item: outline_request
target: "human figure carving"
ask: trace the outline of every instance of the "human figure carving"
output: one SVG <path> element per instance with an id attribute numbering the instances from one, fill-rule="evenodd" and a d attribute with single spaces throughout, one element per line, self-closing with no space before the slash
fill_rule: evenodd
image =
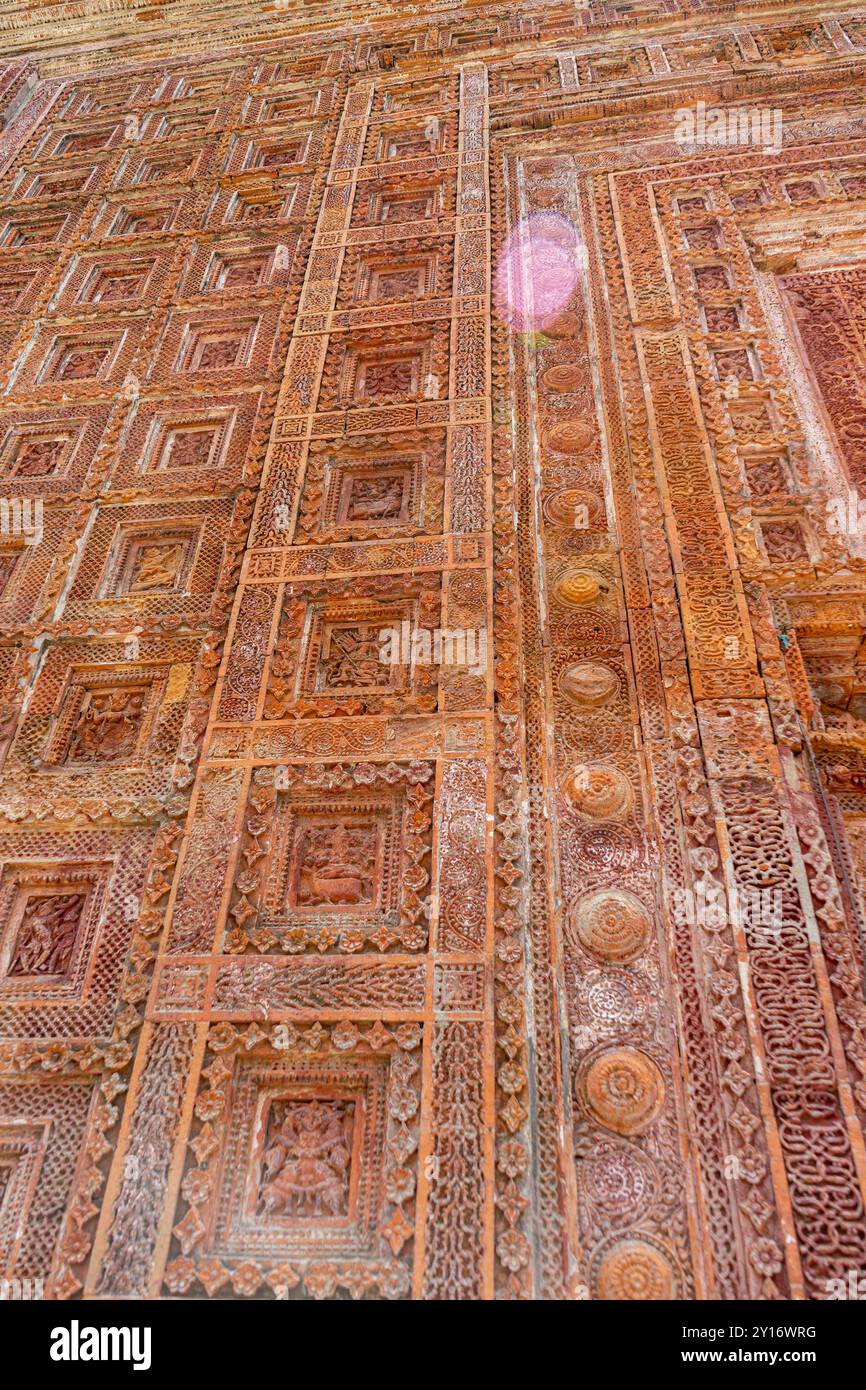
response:
<path id="1" fill-rule="evenodd" d="M 179 542 L 142 547 L 139 556 L 139 564 L 130 586 L 130 592 L 140 592 L 172 586 L 177 578 L 184 556 L 184 546 Z"/>
<path id="2" fill-rule="evenodd" d="M 23 919 L 19 927 L 8 975 L 60 975 L 66 971 L 70 962 L 84 901 L 84 894 L 76 893 L 30 899 L 25 907 Z"/>
<path id="3" fill-rule="evenodd" d="M 132 753 L 136 746 L 143 712 L 146 692 L 141 688 L 133 688 L 123 687 L 92 692 L 81 711 L 71 736 L 67 760 L 107 761 L 119 759 Z"/>
<path id="4" fill-rule="evenodd" d="M 348 1204 L 348 1181 L 351 1155 L 350 1140 L 353 1106 L 343 1101 L 324 1102 L 312 1100 L 287 1104 L 264 1154 L 263 1167 L 267 1179 L 260 1191 L 259 1209 L 263 1214 L 305 1217 L 337 1216 L 346 1213 Z"/>

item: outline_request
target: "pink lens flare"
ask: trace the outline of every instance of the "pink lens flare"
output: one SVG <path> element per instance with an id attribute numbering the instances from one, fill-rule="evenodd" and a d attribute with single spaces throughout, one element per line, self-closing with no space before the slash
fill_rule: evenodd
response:
<path id="1" fill-rule="evenodd" d="M 522 219 L 509 235 L 499 256 L 494 283 L 494 303 L 499 316 L 515 330 L 525 332 L 538 331 L 552 323 L 568 305 L 585 266 L 585 248 L 574 224 L 563 214 L 543 211 Z"/>

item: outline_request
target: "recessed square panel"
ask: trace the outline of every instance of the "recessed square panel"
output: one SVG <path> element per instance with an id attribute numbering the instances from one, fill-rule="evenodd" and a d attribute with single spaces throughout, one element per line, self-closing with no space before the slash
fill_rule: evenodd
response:
<path id="1" fill-rule="evenodd" d="M 425 891 L 429 878 L 432 825 L 430 818 L 433 791 L 428 764 L 414 764 L 405 779 L 378 767 L 336 768 L 317 788 L 314 770 L 290 764 L 276 775 L 271 769 L 260 771 L 250 792 L 251 835 L 268 835 L 268 858 L 252 880 L 238 865 L 226 947 L 234 953 L 269 942 L 286 950 L 358 951 L 366 941 L 379 951 L 423 949 L 427 941 Z"/>
<path id="2" fill-rule="evenodd" d="M 249 449 L 254 426 L 263 402 L 260 389 L 231 391 L 210 389 L 204 399 L 196 395 L 160 400 L 141 399 L 130 414 L 119 444 L 119 453 L 113 476 L 116 484 L 148 495 L 171 494 L 203 488 L 209 493 L 236 485 L 247 468 L 253 470 L 264 446 L 261 441 L 252 456 Z"/>
<path id="3" fill-rule="evenodd" d="M 154 830 L 139 827 L 110 830 L 85 829 L 69 834 L 33 828 L 0 834 L 0 1028 L 4 1037 L 87 1037 L 110 1032 L 111 1022 L 119 1007 L 117 991 L 139 907 Z"/>
<path id="4" fill-rule="evenodd" d="M 266 302 L 240 309 L 204 308 L 188 311 L 175 311 L 171 316 L 159 347 L 151 376 L 154 381 L 173 379 L 176 384 L 193 377 L 239 385 L 263 376 L 267 369 L 277 329 L 279 312 L 276 306 Z"/>
<path id="5" fill-rule="evenodd" d="M 445 329 L 421 329 L 404 326 L 398 334 L 379 330 L 362 333 L 331 334 L 319 396 L 319 409 L 380 406 L 425 400 L 439 400 L 448 393 L 449 334 Z"/>
<path id="6" fill-rule="evenodd" d="M 47 322 L 38 328 L 27 350 L 13 387 L 16 397 L 30 391 L 47 400 L 80 399 L 94 393 L 99 387 L 108 390 L 121 384 L 132 365 L 146 325 L 142 319 L 113 320 L 110 315 L 107 320 L 91 320 L 59 325 Z"/>
<path id="7" fill-rule="evenodd" d="M 224 547 L 233 509 L 232 499 L 222 498 L 209 502 L 199 499 L 102 506 L 85 538 L 82 554 L 69 593 L 64 613 L 70 618 L 95 620 L 100 613 L 114 615 L 124 611 L 184 615 L 192 620 L 195 613 L 203 617 L 212 602 L 224 560 Z"/>
<path id="8" fill-rule="evenodd" d="M 95 459 L 110 414 L 110 406 L 82 402 L 70 403 L 42 407 L 7 409 L 0 419 L 0 485 L 7 496 L 48 496 L 62 493 L 79 494 L 86 475 Z"/>
<path id="9" fill-rule="evenodd" d="M 47 648 L 6 759 L 6 774 L 14 784 L 25 780 L 32 816 L 43 801 L 72 818 L 85 798 L 101 808 L 100 815 L 112 814 L 111 808 L 139 804 L 146 813 L 168 791 L 190 692 L 192 669 L 200 647 L 200 636 L 130 635 L 130 641 L 119 637 L 50 642 Z"/>

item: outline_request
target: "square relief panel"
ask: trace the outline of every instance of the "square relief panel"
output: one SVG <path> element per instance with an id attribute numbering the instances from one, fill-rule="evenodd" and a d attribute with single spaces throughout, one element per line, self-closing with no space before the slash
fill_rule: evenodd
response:
<path id="1" fill-rule="evenodd" d="M 203 137 L 209 132 L 217 132 L 222 128 L 227 112 L 227 105 L 216 100 L 204 101 L 193 96 L 188 100 L 169 109 L 157 109 L 148 115 L 143 126 L 142 134 L 144 139 L 171 142 Z"/>
<path id="2" fill-rule="evenodd" d="M 222 97 L 231 78 L 235 75 L 236 69 L 230 66 L 223 67 L 217 64 L 209 64 L 205 71 L 200 67 L 194 67 L 180 72 L 173 64 L 171 70 L 165 74 L 153 96 L 153 100 L 162 103 L 185 101 L 190 102 L 193 97 L 212 103 Z"/>
<path id="3" fill-rule="evenodd" d="M 241 115 L 244 125 L 294 122 L 315 117 L 323 117 L 333 110 L 335 90 L 334 81 L 318 85 L 294 82 L 281 86 L 273 85 L 261 92 L 253 92 L 245 100 Z"/>
<path id="4" fill-rule="evenodd" d="M 229 328 L 214 326 L 198 327 L 191 330 L 181 356 L 176 363 L 177 370 L 191 372 L 230 369 L 247 366 L 258 321 Z"/>
<path id="5" fill-rule="evenodd" d="M 672 196 L 672 209 L 681 216 L 691 216 L 706 213 L 709 209 L 706 193 L 690 188 L 688 188 Z"/>
<path id="6" fill-rule="evenodd" d="M 281 177 L 265 171 L 258 173 L 222 179 L 203 220 L 206 227 L 259 228 L 270 230 L 292 222 L 300 221 L 309 215 L 313 188 L 312 177 L 307 175 Z"/>
<path id="7" fill-rule="evenodd" d="M 153 76 L 149 74 L 142 77 L 127 75 L 116 77 L 104 72 L 97 81 L 82 81 L 65 89 L 58 113 L 64 120 L 76 120 L 85 115 L 107 117 L 134 107 L 150 99 L 154 88 Z"/>
<path id="8" fill-rule="evenodd" d="M 432 114 L 425 118 L 421 117 L 379 124 L 372 123 L 368 131 L 363 163 L 388 163 L 434 157 L 455 151 L 457 146 L 456 116 L 452 113 L 447 116 Z"/>
<path id="9" fill-rule="evenodd" d="M 16 258 L 4 258 L 0 270 L 0 314 L 13 314 L 22 315 L 31 309 L 44 289 L 46 281 L 53 267 L 53 260 L 46 257 L 41 259 L 30 255 Z"/>
<path id="10" fill-rule="evenodd" d="M 87 252 L 74 257 L 71 268 L 52 306 L 55 311 L 73 311 L 78 308 L 103 307 L 107 313 L 119 309 L 139 309 L 151 304 L 171 286 L 173 252 L 152 248 L 144 251 L 102 252 Z"/>
<path id="11" fill-rule="evenodd" d="M 435 76 L 427 78 L 416 77 L 413 81 L 390 83 L 380 88 L 376 93 L 373 110 L 375 115 L 383 114 L 394 115 L 428 110 L 432 112 L 449 107 L 456 107 L 459 100 L 459 89 L 457 79 L 451 76 Z"/>
<path id="12" fill-rule="evenodd" d="M 790 60 L 801 60 L 821 51 L 826 51 L 832 48 L 832 42 L 822 26 L 805 24 L 767 30 L 758 34 L 755 40 L 763 58 L 785 61 Z"/>
<path id="13" fill-rule="evenodd" d="M 110 380 L 112 367 L 120 351 L 122 337 L 119 333 L 111 331 L 106 333 L 93 332 L 70 338 L 62 334 L 58 336 L 37 377 L 37 384 L 85 380 Z"/>
<path id="14" fill-rule="evenodd" d="M 561 85 L 559 64 L 555 61 L 544 60 L 535 62 L 508 64 L 508 66 L 496 69 L 491 72 L 491 98 L 508 98 L 521 97 L 525 99 L 560 89 Z"/>
<path id="15" fill-rule="evenodd" d="M 100 589 L 100 596 L 121 597 L 127 596 L 146 597 L 156 593 L 186 592 L 200 537 L 201 524 L 172 519 L 175 523 L 164 529 L 144 526 L 122 528 L 114 545 L 109 574 Z"/>
<path id="16" fill-rule="evenodd" d="M 140 399 L 131 413 L 121 438 L 112 483 L 125 489 L 133 487 L 149 496 L 161 492 L 194 491 L 203 487 L 209 490 L 235 485 L 243 477 L 251 476 L 264 448 L 261 440 L 255 453 L 250 453 L 251 435 L 263 400 L 260 390 L 232 393 L 209 391 L 206 399 L 151 400 Z"/>
<path id="17" fill-rule="evenodd" d="M 46 603 L 53 609 L 53 602 L 45 591 L 45 583 L 59 554 L 70 549 L 75 540 L 78 523 L 74 509 L 59 506 L 43 507 L 39 498 L 13 498 L 0 501 L 0 553 L 0 625 L 8 630 L 45 616 Z M 17 524 L 24 528 L 22 534 L 14 534 Z M 5 533 L 6 524 L 11 524 L 12 534 Z M 57 575 L 58 581 L 62 574 L 62 568 Z"/>
<path id="18" fill-rule="evenodd" d="M 107 322 L 100 326 L 91 322 L 60 327 L 47 324 L 39 329 L 13 384 L 14 393 L 35 392 L 46 398 L 63 398 L 70 394 L 94 392 L 118 386 L 132 367 L 146 325 L 140 320 L 128 320 L 122 325 Z"/>
<path id="19" fill-rule="evenodd" d="M 273 85 L 279 85 L 285 82 L 297 83 L 303 81 L 312 85 L 318 83 L 326 77 L 326 69 L 331 61 L 330 55 L 322 52 L 302 56 L 296 51 L 290 54 L 273 55 L 264 60 L 256 67 L 253 80 L 258 88 L 264 86 L 267 90 Z"/>
<path id="20" fill-rule="evenodd" d="M 104 200 L 96 213 L 90 232 L 92 238 L 118 238 L 155 236 L 181 230 L 191 225 L 195 204 L 194 195 L 188 193 L 155 191 L 132 193 L 125 197 L 112 195 Z"/>
<path id="21" fill-rule="evenodd" d="M 349 250 L 344 260 L 337 303 L 338 310 L 363 305 L 385 305 L 451 295 L 451 248 L 444 243 L 423 239 L 405 239 L 388 249 L 364 250 Z"/>
<path id="22" fill-rule="evenodd" d="M 24 792 L 32 805 L 42 796 L 61 809 L 69 797 L 74 809 L 83 794 L 106 803 L 140 804 L 145 813 L 167 794 L 179 742 L 199 638 L 132 638 L 132 640 L 58 642 L 49 647 L 7 759 L 11 795 Z"/>
<path id="23" fill-rule="evenodd" d="M 769 445 L 775 443 L 775 433 L 778 428 L 776 410 L 771 398 L 759 390 L 728 399 L 725 404 L 738 443 L 745 445 Z"/>
<path id="24" fill-rule="evenodd" d="M 62 156 L 72 160 L 81 155 L 95 154 L 115 148 L 123 143 L 125 130 L 123 121 L 112 116 L 104 119 L 80 121 L 66 125 L 60 122 L 50 124 L 43 134 L 41 131 L 28 157 L 35 160 L 58 159 Z"/>
<path id="25" fill-rule="evenodd" d="M 681 228 L 684 245 L 691 251 L 707 251 L 724 250 L 725 246 L 724 237 L 720 223 L 714 218 L 705 220 L 696 224 L 686 223 Z"/>
<path id="26" fill-rule="evenodd" d="M 296 543 L 305 543 L 425 532 L 438 534 L 442 525 L 445 432 L 422 434 L 413 432 L 402 434 L 392 441 L 366 436 L 355 436 L 337 445 L 331 441 L 313 441 L 310 446 L 295 537 Z"/>
<path id="27" fill-rule="evenodd" d="M 306 949 L 355 951 L 367 942 L 380 951 L 396 948 L 419 950 L 426 946 L 432 821 L 433 765 L 418 763 L 407 766 L 375 766 L 263 769 L 255 775 L 244 826 L 247 869 L 238 868 L 230 912 L 231 925 L 225 948 L 233 952 L 271 947 L 293 952 Z M 255 853 L 266 835 L 268 848 L 265 860 Z"/>
<path id="28" fill-rule="evenodd" d="M 436 573 L 383 579 L 359 578 L 334 582 L 324 592 L 319 584 L 297 583 L 284 603 L 275 652 L 272 658 L 265 709 L 265 718 L 319 717 L 338 712 L 355 714 L 427 712 L 437 709 L 439 668 L 431 651 L 411 650 L 408 635 L 419 629 L 430 634 L 439 624 L 441 612 L 441 575 Z"/>
<path id="29" fill-rule="evenodd" d="M 395 824 L 394 807 L 386 803 L 377 807 L 374 802 L 359 809 L 356 814 L 345 813 L 338 821 L 318 813 L 313 803 L 299 804 L 294 808 L 295 818 L 287 853 L 267 905 L 274 916 L 285 912 L 292 921 L 340 912 L 367 917 L 392 914 L 397 904 L 395 849 L 399 842 L 399 824 Z"/>
<path id="30" fill-rule="evenodd" d="M 449 326 L 438 329 L 403 329 L 398 336 L 387 330 L 372 330 L 363 334 L 331 334 L 320 388 L 318 405 L 320 410 L 351 406 L 364 407 L 389 405 L 416 401 L 444 399 L 448 392 Z"/>
<path id="31" fill-rule="evenodd" d="M 414 181 L 401 179 L 398 183 L 379 181 L 365 181 L 357 189 L 352 211 L 352 223 L 353 227 L 368 226 L 379 226 L 398 233 L 405 227 L 414 223 L 431 221 L 443 216 L 454 216 L 454 192 L 451 180 L 435 179 Z"/>
<path id="32" fill-rule="evenodd" d="M 289 168 L 295 170 L 307 164 L 317 164 L 322 152 L 324 127 L 318 126 L 305 130 L 293 125 L 279 125 L 268 131 L 257 129 L 253 132 L 239 132 L 233 140 L 224 165 L 224 172 L 233 174 L 250 172 L 255 170 L 280 171 Z"/>
<path id="33" fill-rule="evenodd" d="M 301 687 L 304 692 L 341 693 L 357 690 L 401 688 L 405 686 L 406 673 L 398 667 L 393 669 L 379 657 L 379 650 L 382 644 L 379 634 L 390 618 L 394 627 L 407 620 L 410 607 L 362 603 L 339 605 L 333 610 L 326 605 L 311 615 L 311 629 L 304 667 L 301 676 Z"/>
<path id="34" fill-rule="evenodd" d="M 229 1143 L 231 1153 L 240 1163 L 226 1166 L 225 1211 L 217 1232 L 216 1247 L 240 1255 L 264 1248 L 297 1254 L 310 1250 L 356 1253 L 369 1248 L 380 1202 L 381 1142 L 384 1133 L 385 1067 L 380 1065 L 345 1069 L 336 1064 L 309 1067 L 305 1084 L 303 1068 L 297 1067 L 292 1081 L 284 1068 L 261 1069 L 242 1068 L 234 1101 Z"/>
<path id="35" fill-rule="evenodd" d="M 789 494 L 795 487 L 791 461 L 787 451 L 775 450 L 745 453 L 742 459 L 750 494 L 754 498 L 765 498 Z"/>
<path id="36" fill-rule="evenodd" d="M 91 884 L 80 881 L 77 874 L 69 874 L 71 881 L 49 889 L 38 882 L 33 886 L 22 885 L 12 908 L 7 932 L 8 940 L 4 941 L 0 958 L 0 977 L 13 985 L 20 981 L 53 986 L 66 980 L 70 973 Z"/>
<path id="37" fill-rule="evenodd" d="M 90 1037 L 109 1034 L 115 1013 L 122 1005 L 117 993 L 138 911 L 154 832 L 146 828 L 115 830 L 90 829 L 69 834 L 29 830 L 0 834 L 0 1027 L 4 1037 Z"/>
<path id="38" fill-rule="evenodd" d="M 36 170 L 26 165 L 18 169 L 11 181 L 10 190 L 18 203 L 40 199 L 56 199 L 67 198 L 92 192 L 99 185 L 108 163 L 104 159 L 97 161 L 75 161 L 61 160 L 53 167 L 48 163 Z"/>
<path id="39" fill-rule="evenodd" d="M 267 371 L 278 322 L 278 309 L 263 305 L 247 312 L 230 312 L 220 309 L 173 313 L 158 351 L 152 376 L 155 381 L 173 377 L 198 377 L 239 382 L 263 376 Z"/>
<path id="40" fill-rule="evenodd" d="M 107 157 L 100 160 L 66 160 L 62 158 L 54 163 L 47 161 L 34 168 L 28 164 L 21 164 L 15 171 L 8 186 L 16 204 L 43 202 L 80 196 L 96 191 L 107 167 Z"/>
<path id="41" fill-rule="evenodd" d="M 89 533 L 64 610 L 65 618 L 95 618 L 100 611 L 121 612 L 125 602 L 143 612 L 182 615 L 206 614 L 216 589 L 224 554 L 224 546 L 233 508 L 232 499 L 141 505 L 110 506 L 101 508 Z"/>
<path id="42" fill-rule="evenodd" d="M 733 65 L 737 60 L 736 48 L 731 36 L 721 36 L 680 43 L 673 42 L 664 44 L 664 51 L 671 69 L 675 71 L 688 71 L 712 67 L 723 63 Z"/>
<path id="43" fill-rule="evenodd" d="M 266 294 L 285 289 L 290 281 L 299 234 L 295 228 L 281 236 L 252 234 L 213 242 L 196 243 L 190 262 L 181 280 L 180 293 L 182 297 Z"/>
<path id="44" fill-rule="evenodd" d="M 694 265 L 693 273 L 696 290 L 700 297 L 713 296 L 724 293 L 732 288 L 731 276 L 728 267 L 722 264 Z"/>
<path id="45" fill-rule="evenodd" d="M 596 83 L 614 83 L 634 80 L 651 75 L 651 69 L 649 59 L 644 49 L 635 49 L 623 54 L 592 54 L 589 59 L 589 68 L 592 81 Z"/>
<path id="46" fill-rule="evenodd" d="M 196 474 L 201 470 L 211 470 L 220 464 L 224 439 L 229 432 L 231 422 L 225 418 L 216 419 L 210 414 L 202 418 L 193 418 L 169 424 L 159 433 L 163 436 L 157 442 L 157 448 L 151 458 L 155 458 L 155 467 L 148 468 L 147 472 L 192 473 Z"/>
<path id="47" fill-rule="evenodd" d="M 778 566 L 788 565 L 796 567 L 808 566 L 812 563 L 814 547 L 809 544 L 809 537 L 801 521 L 792 517 L 757 517 L 759 537 L 768 562 Z"/>
<path id="48" fill-rule="evenodd" d="M 716 374 L 720 383 L 736 383 L 747 385 L 760 379 L 761 371 L 756 351 L 750 344 L 739 347 L 710 349 L 710 359 L 715 368 Z"/>
<path id="49" fill-rule="evenodd" d="M 113 188 L 144 188 L 151 185 L 192 184 L 205 176 L 214 157 L 214 146 L 197 144 L 184 147 L 135 146 L 124 155 L 119 163 L 112 182 Z"/>
<path id="50" fill-rule="evenodd" d="M 3 1279 L 44 1279 L 47 1296 L 51 1296 L 49 1277 L 85 1134 L 94 1093 L 94 1081 L 91 1077 L 73 1076 L 61 1082 L 49 1081 L 42 1073 L 38 1078 L 25 1076 L 0 1078 L 0 1269 Z"/>
<path id="51" fill-rule="evenodd" d="M 109 405 L 83 404 L 42 409 L 8 410 L 0 416 L 0 476 L 6 496 L 46 497 L 58 493 L 78 494 L 95 456 L 110 413 Z"/>
<path id="52" fill-rule="evenodd" d="M 726 190 L 733 206 L 736 211 L 743 214 L 758 211 L 772 200 L 770 192 L 761 181 L 737 181 L 726 184 Z"/>
<path id="53" fill-rule="evenodd" d="M 389 465 L 340 471 L 342 476 L 329 479 L 329 517 L 338 527 L 387 523 L 404 526 L 408 523 L 413 500 L 412 494 L 417 471 L 408 466 Z"/>
<path id="54" fill-rule="evenodd" d="M 73 233 L 84 205 L 79 202 L 74 204 L 52 204 L 45 208 L 35 210 L 0 208 L 0 248 L 4 251 L 39 250 L 65 243 Z"/>
<path id="55" fill-rule="evenodd" d="M 213 1293 L 214 1285 L 249 1296 L 288 1287 L 288 1297 L 332 1293 L 344 1269 L 356 1291 L 375 1291 L 386 1278 L 390 1297 L 409 1295 L 414 1228 L 420 1073 L 420 1027 L 408 1023 L 393 1031 L 379 1023 L 316 1026 L 316 1031 L 273 1028 L 246 1054 L 234 1029 L 223 1026 L 212 1031 L 212 1045 L 219 1069 L 206 1060 L 173 1235 L 176 1241 L 166 1273 L 166 1287 L 185 1294 L 190 1288 L 190 1274 Z M 201 1137 L 204 1125 L 216 1122 L 227 1137 L 223 1154 Z M 236 1283 L 238 1268 L 252 1259 L 260 1272 L 255 1282 Z"/>
<path id="56" fill-rule="evenodd" d="M 70 673 L 54 729 L 44 753 L 43 765 L 78 769 L 133 764 L 145 753 L 151 740 L 156 716 L 166 687 L 168 672 L 164 667 L 137 667 L 130 673 L 79 668 Z"/>
<path id="57" fill-rule="evenodd" d="M 727 305 L 704 305 L 702 311 L 705 327 L 708 334 L 718 334 L 741 333 L 746 326 L 745 311 L 740 301 Z"/>

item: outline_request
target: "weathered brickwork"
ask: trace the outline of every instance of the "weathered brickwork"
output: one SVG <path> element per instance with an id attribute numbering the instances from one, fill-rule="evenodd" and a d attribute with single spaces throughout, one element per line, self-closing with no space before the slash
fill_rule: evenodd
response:
<path id="1" fill-rule="evenodd" d="M 866 13 L 802 4 L 724 7 L 713 0 L 405 8 L 284 3 L 0 0 L 0 1279 L 43 1279 L 48 1298 L 819 1299 L 866 1262 Z M 705 134 L 717 111 L 741 113 L 718 141 Z"/>

